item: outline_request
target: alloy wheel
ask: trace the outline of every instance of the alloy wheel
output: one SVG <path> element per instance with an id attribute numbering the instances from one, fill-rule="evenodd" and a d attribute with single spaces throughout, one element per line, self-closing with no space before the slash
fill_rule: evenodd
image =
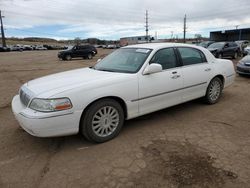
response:
<path id="1" fill-rule="evenodd" d="M 106 137 L 112 134 L 116 129 L 119 123 L 119 115 L 118 110 L 111 106 L 106 106 L 104 107 L 103 107 L 96 112 L 92 119 L 92 129 L 94 133 L 98 136 L 102 137 Z"/>
<path id="2" fill-rule="evenodd" d="M 221 92 L 221 86 L 219 81 L 218 80 L 214 80 L 211 84 L 209 90 L 209 96 L 212 101 L 216 101 L 219 97 Z"/>

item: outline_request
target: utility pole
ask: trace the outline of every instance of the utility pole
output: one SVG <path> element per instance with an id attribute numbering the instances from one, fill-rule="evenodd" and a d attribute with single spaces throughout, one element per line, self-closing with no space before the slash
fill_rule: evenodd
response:
<path id="1" fill-rule="evenodd" d="M 6 44 L 4 32 L 3 24 L 2 20 L 3 16 L 1 14 L 1 9 L 0 11 L 0 16 L 1 28 L 2 42 L 2 46 L 5 47 L 6 47 Z"/>
<path id="2" fill-rule="evenodd" d="M 146 31 L 145 29 L 146 33 L 146 37 L 147 43 L 149 41 L 148 30 L 149 30 L 148 27 L 149 29 L 148 20 L 148 10 L 146 10 L 146 26 L 145 24 Z"/>
<path id="3" fill-rule="evenodd" d="M 186 23 L 186 15 L 185 13 L 184 22 L 184 33 L 183 42 L 186 43 L 186 28 L 187 30 Z"/>

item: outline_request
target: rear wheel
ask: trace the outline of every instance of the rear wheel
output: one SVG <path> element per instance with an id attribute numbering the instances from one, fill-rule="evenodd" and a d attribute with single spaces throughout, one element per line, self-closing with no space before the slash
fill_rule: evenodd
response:
<path id="1" fill-rule="evenodd" d="M 221 79 L 217 77 L 216 77 L 212 79 L 208 86 L 205 97 L 205 101 L 209 104 L 213 104 L 217 103 L 221 95 L 223 87 L 223 84 Z"/>
<path id="2" fill-rule="evenodd" d="M 90 141 L 101 143 L 110 140 L 115 137 L 119 134 L 124 122 L 124 112 L 120 104 L 114 100 L 112 99 L 103 99 L 105 100 L 98 101 L 94 103 L 87 109 L 82 118 L 83 118 L 81 122 L 81 132 L 84 136 L 84 137 Z"/>

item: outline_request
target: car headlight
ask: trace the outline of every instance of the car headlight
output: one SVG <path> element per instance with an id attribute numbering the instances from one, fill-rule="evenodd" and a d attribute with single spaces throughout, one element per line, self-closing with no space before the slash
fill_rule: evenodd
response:
<path id="1" fill-rule="evenodd" d="M 30 108 L 37 111 L 44 112 L 51 112 L 65 110 L 72 108 L 72 105 L 70 99 L 66 98 L 50 99 L 44 99 L 36 98 L 34 99 L 33 99 L 29 106 L 29 108 Z"/>

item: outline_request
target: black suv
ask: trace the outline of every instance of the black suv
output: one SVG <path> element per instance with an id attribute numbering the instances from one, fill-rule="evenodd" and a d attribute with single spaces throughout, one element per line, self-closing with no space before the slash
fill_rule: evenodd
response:
<path id="1" fill-rule="evenodd" d="M 62 59 L 63 60 L 72 60 L 70 59 L 75 58 L 79 57 L 91 59 L 97 54 L 97 50 L 94 46 L 88 45 L 76 45 L 72 47 L 62 51 L 58 52 L 58 58 Z"/>
<path id="2" fill-rule="evenodd" d="M 235 59 L 240 55 L 240 49 L 238 45 L 234 42 L 217 42 L 212 44 L 207 48 L 216 58 L 231 57 Z"/>

